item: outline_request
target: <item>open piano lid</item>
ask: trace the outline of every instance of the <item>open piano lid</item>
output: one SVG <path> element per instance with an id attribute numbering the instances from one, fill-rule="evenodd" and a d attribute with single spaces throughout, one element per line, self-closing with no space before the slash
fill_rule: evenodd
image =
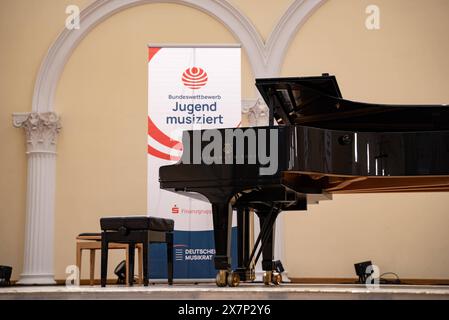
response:
<path id="1" fill-rule="evenodd" d="M 283 78 L 256 79 L 256 85 L 273 114 L 275 120 L 280 124 L 295 124 L 297 118 L 304 114 L 308 114 L 314 106 L 321 105 L 327 101 L 321 101 L 325 97 L 343 98 L 342 96 L 335 76 L 330 76 L 328 73 L 321 76 L 305 77 Z"/>
<path id="2" fill-rule="evenodd" d="M 270 126 L 275 119 L 279 125 L 303 125 L 322 128 L 340 130 L 375 131 L 432 131 L 449 129 L 449 107 L 445 105 L 399 105 L 377 104 L 358 102 L 343 99 L 335 76 L 325 74 L 321 76 L 309 77 L 256 79 L 256 85 L 270 110 Z"/>

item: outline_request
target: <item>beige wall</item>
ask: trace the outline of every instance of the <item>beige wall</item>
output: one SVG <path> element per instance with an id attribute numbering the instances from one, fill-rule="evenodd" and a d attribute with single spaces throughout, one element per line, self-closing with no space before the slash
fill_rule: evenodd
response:
<path id="1" fill-rule="evenodd" d="M 98 230 L 98 218 L 105 215 L 145 213 L 146 209 L 146 43 L 235 43 L 233 36 L 225 27 L 209 16 L 191 8 L 170 4 L 151 4 L 132 8 L 115 15 L 98 26 L 83 40 L 70 59 L 62 76 L 55 101 L 56 111 L 62 115 L 63 126 L 58 145 L 56 206 L 55 265 L 56 279 L 63 279 L 65 267 L 74 263 L 76 233 Z M 443 54 L 449 50 L 446 39 L 449 23 L 443 15 L 449 8 L 446 0 L 430 0 L 425 7 L 419 0 L 375 1 L 381 6 L 382 30 L 370 32 L 364 29 L 364 9 L 368 1 L 350 0 L 331 0 L 316 12 L 295 37 L 285 60 L 282 75 L 318 74 L 328 72 L 336 74 L 346 97 L 365 101 L 418 103 L 422 102 L 443 103 L 449 101 L 447 82 L 443 77 L 449 70 L 449 65 Z M 330 201 L 310 208 L 309 212 L 289 213 L 285 218 L 286 265 L 292 277 L 347 277 L 353 275 L 352 263 L 365 259 L 371 259 L 380 265 L 382 271 L 395 271 L 405 278 L 449 278 L 449 238 L 445 231 L 449 223 L 449 195 L 438 194 L 339 196 Z M 1 76 L 0 81 L 0 177 L 0 263 L 14 266 L 13 278 L 18 279 L 22 266 L 25 211 L 26 161 L 23 131 L 11 128 L 11 112 L 30 111 L 34 80 L 40 63 L 52 41 L 63 28 L 66 4 L 86 5 L 89 0 L 1 0 L 0 7 Z M 290 1 L 233 1 L 251 19 L 265 40 Z M 248 60 L 243 56 L 243 98 L 254 98 L 253 79 Z M 180 32 L 175 26 L 188 21 L 197 30 L 195 34 Z M 114 261 L 122 257 L 117 253 Z"/>

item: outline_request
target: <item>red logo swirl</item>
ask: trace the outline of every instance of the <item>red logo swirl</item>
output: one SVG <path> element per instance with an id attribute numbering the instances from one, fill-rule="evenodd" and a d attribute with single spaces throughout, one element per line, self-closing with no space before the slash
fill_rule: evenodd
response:
<path id="1" fill-rule="evenodd" d="M 199 89 L 206 85 L 208 80 L 208 76 L 206 72 L 201 68 L 197 67 L 193 67 L 185 70 L 182 76 L 182 80 L 184 85 L 189 88 L 194 90 Z"/>

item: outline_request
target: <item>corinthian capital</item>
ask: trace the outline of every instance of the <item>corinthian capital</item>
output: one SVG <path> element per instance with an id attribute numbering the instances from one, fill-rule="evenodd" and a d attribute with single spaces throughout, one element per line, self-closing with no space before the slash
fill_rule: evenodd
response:
<path id="1" fill-rule="evenodd" d="M 257 99 L 253 105 L 249 107 L 248 111 L 248 115 L 250 126 L 267 126 L 269 121 L 269 111 L 267 106 L 261 99 Z"/>
<path id="2" fill-rule="evenodd" d="M 49 112 L 41 113 L 34 112 L 30 113 L 17 113 L 13 114 L 13 125 L 17 128 L 24 128 L 26 134 L 27 144 L 27 153 L 38 153 L 36 152 L 52 153 L 56 153 L 56 146 L 57 136 L 61 128 L 59 116 L 53 112 Z"/>

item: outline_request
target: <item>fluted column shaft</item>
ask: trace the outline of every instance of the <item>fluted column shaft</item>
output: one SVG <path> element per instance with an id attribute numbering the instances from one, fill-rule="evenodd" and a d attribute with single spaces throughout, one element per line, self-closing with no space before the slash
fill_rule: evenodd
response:
<path id="1" fill-rule="evenodd" d="M 27 174 L 26 217 L 24 259 L 23 270 L 18 284 L 55 284 L 54 275 L 54 216 L 55 194 L 56 148 L 56 139 L 61 127 L 59 117 L 54 113 L 48 112 L 46 113 L 22 113 L 13 115 L 13 123 L 15 127 L 24 129 L 26 134 L 28 163 Z"/>

